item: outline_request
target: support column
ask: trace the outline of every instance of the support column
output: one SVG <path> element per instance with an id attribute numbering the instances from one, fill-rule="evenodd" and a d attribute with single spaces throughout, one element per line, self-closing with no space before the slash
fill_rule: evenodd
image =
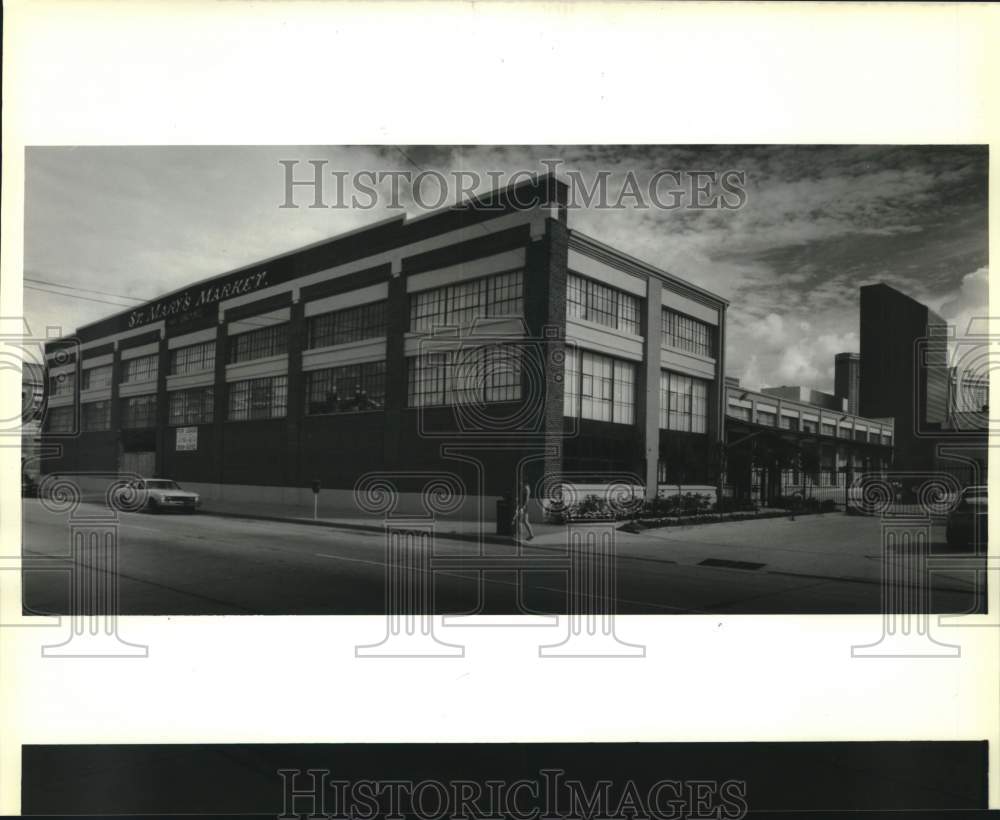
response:
<path id="1" fill-rule="evenodd" d="M 224 426 L 227 415 L 226 365 L 228 353 L 228 345 L 227 322 L 224 314 L 220 313 L 216 342 L 213 420 L 212 455 L 215 482 L 220 485 L 223 483 Z"/>
<path id="2" fill-rule="evenodd" d="M 303 486 L 303 478 L 300 473 L 301 461 L 301 424 L 304 413 L 304 380 L 302 370 L 302 351 L 305 345 L 306 324 L 304 314 L 304 306 L 297 294 L 290 308 L 290 318 L 287 335 L 287 355 L 288 359 L 287 376 L 286 431 L 287 439 L 285 473 L 285 483 L 297 487 Z"/>
<path id="3" fill-rule="evenodd" d="M 644 342 L 642 371 L 640 375 L 641 399 L 638 403 L 640 427 L 644 457 L 645 498 L 650 499 L 656 498 L 658 490 L 659 442 L 659 394 L 661 363 L 660 349 L 661 345 L 662 282 L 654 277 L 648 277 L 643 326 Z"/>
<path id="4" fill-rule="evenodd" d="M 122 367 L 121 352 L 117 340 L 114 344 L 110 391 L 110 429 L 114 433 L 115 449 L 115 469 L 120 469 L 122 449 L 122 412 L 119 388 L 122 376 Z"/>
<path id="5" fill-rule="evenodd" d="M 556 475 L 563 472 L 562 443 L 564 436 L 563 402 L 564 392 L 564 374 L 563 355 L 566 326 L 566 290 L 568 259 L 568 231 L 564 223 L 554 218 L 544 218 L 526 249 L 524 280 L 525 318 L 531 338 L 538 340 L 538 354 L 542 356 L 545 375 L 542 427 L 545 445 L 558 445 L 542 459 L 531 463 L 526 480 L 533 485 L 544 475 Z M 535 400 L 526 391 L 539 388 L 524 375 L 521 386 L 525 402 Z"/>
<path id="6" fill-rule="evenodd" d="M 156 476 L 167 477 L 166 452 L 173 449 L 175 445 L 175 432 L 169 425 L 169 403 L 167 389 L 167 377 L 170 359 L 168 341 L 165 337 L 161 336 L 159 344 L 157 379 L 157 392 L 155 420 L 156 428 L 156 451 L 154 472 Z"/>
<path id="7" fill-rule="evenodd" d="M 400 457 L 404 416 L 406 406 L 408 377 L 405 353 L 405 336 L 409 328 L 409 305 L 405 278 L 402 274 L 399 259 L 392 262 L 391 277 L 388 283 L 386 361 L 386 391 L 385 395 L 383 463 L 386 471 L 404 467 Z"/>

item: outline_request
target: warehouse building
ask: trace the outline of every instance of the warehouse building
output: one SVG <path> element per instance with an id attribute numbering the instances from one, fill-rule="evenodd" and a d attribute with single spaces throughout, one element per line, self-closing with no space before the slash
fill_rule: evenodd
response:
<path id="1" fill-rule="evenodd" d="M 712 487 L 717 478 L 712 465 L 724 430 L 723 380 L 726 302 L 717 296 L 569 228 L 566 185 L 549 176 L 416 218 L 394 218 L 203 281 L 88 326 L 48 345 L 49 397 L 45 437 L 61 446 L 60 456 L 44 461 L 45 472 L 124 471 L 172 478 L 210 498 L 294 502 L 310 498 L 315 481 L 328 508 L 353 506 L 352 489 L 360 476 L 375 471 L 394 473 L 415 493 L 434 472 L 459 475 L 464 498 L 492 498 L 558 474 L 582 484 L 633 474 L 646 496 L 668 481 Z"/>
<path id="2" fill-rule="evenodd" d="M 728 459 L 728 480 L 735 498 L 767 504 L 778 504 L 780 498 L 798 494 L 803 496 L 843 501 L 845 487 L 862 476 L 882 473 L 891 466 L 894 442 L 894 423 L 892 418 L 864 418 L 848 412 L 846 399 L 836 399 L 832 395 L 800 387 L 767 388 L 757 391 L 741 388 L 737 380 L 729 378 L 726 387 L 726 416 Z"/>

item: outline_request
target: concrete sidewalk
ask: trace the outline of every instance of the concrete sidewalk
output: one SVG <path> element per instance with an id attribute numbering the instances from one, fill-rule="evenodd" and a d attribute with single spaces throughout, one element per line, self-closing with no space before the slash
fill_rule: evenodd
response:
<path id="1" fill-rule="evenodd" d="M 313 509 L 290 505 L 256 505 L 250 510 L 245 503 L 218 500 L 206 500 L 198 511 L 202 514 L 256 520 L 275 521 L 361 531 L 384 531 L 385 519 L 374 515 L 366 516 L 357 510 L 333 515 L 320 510 L 319 517 L 313 518 Z M 496 535 L 496 525 L 492 520 L 484 523 L 473 520 L 449 518 L 436 518 L 435 531 L 438 536 L 449 539 L 510 545 L 515 543 L 512 536 Z M 547 524 L 531 521 L 535 537 L 530 543 L 563 544 L 565 535 L 565 526 Z M 410 516 L 399 516 L 399 523 L 418 520 Z"/>

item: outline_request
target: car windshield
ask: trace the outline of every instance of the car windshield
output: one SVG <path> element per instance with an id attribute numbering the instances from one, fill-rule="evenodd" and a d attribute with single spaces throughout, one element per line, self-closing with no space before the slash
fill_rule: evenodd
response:
<path id="1" fill-rule="evenodd" d="M 149 480 L 145 482 L 145 488 L 152 490 L 179 490 L 180 488 L 173 480 Z"/>

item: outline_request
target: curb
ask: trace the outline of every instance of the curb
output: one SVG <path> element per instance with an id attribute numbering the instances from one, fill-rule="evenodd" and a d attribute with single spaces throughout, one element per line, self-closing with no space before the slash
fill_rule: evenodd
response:
<path id="1" fill-rule="evenodd" d="M 344 522 L 326 519 L 315 519 L 284 516 L 219 511 L 202 507 L 198 512 L 203 515 L 209 515 L 217 517 L 299 524 L 351 531 L 375 532 L 380 533 L 384 532 L 384 527 L 380 525 L 370 525 Z M 458 540 L 476 543 L 482 542 L 505 545 L 516 545 L 514 537 L 491 534 L 480 535 L 450 531 L 439 531 L 437 535 L 452 540 Z"/>

